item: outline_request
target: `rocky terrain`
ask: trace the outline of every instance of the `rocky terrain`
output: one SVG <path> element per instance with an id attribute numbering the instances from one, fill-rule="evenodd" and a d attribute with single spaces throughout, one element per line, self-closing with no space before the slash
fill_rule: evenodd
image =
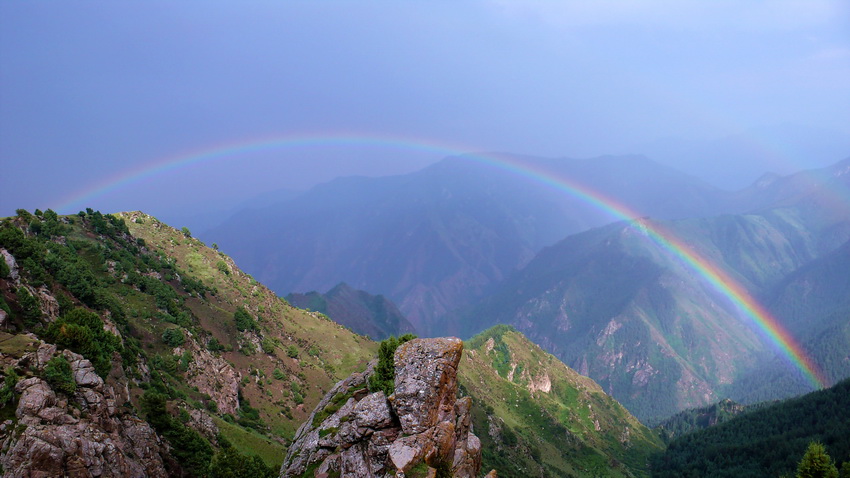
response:
<path id="1" fill-rule="evenodd" d="M 366 380 L 373 371 L 373 366 L 362 373 L 355 373 L 332 388 L 298 432 L 281 470 L 281 476 L 288 477 L 322 475 L 333 473 L 343 476 L 372 477 L 399 476 L 445 476 L 468 477 L 478 476 L 481 466 L 481 444 L 471 427 L 471 397 L 456 399 L 458 387 L 457 372 L 464 344 L 457 338 L 415 339 L 400 346 L 395 353 L 395 392 L 387 398 L 383 391 L 369 393 Z"/>
<path id="2" fill-rule="evenodd" d="M 126 384 L 106 383 L 95 371 L 90 361 L 68 350 L 58 351 L 56 346 L 45 343 L 33 337 L 29 337 L 30 341 L 24 349 L 31 350 L 18 357 L 2 355 L 4 368 L 27 369 L 37 373 L 44 371 L 50 361 L 59 358 L 69 364 L 74 383 L 72 392 L 58 392 L 47 382 L 37 376 L 27 377 L 16 384 L 15 391 L 19 396 L 15 414 L 16 420 L 6 419 L 0 426 L 0 463 L 5 477 L 49 477 L 56 476 L 79 477 L 163 477 L 168 475 L 163 457 L 168 447 L 149 424 L 137 416 L 126 404 L 129 397 Z"/>

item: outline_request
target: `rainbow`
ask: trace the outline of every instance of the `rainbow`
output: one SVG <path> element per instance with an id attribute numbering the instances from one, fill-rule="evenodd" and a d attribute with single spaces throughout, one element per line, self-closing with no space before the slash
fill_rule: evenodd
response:
<path id="1" fill-rule="evenodd" d="M 356 134 L 314 134 L 284 136 L 221 144 L 216 146 L 187 152 L 148 163 L 108 178 L 91 187 L 64 200 L 56 209 L 62 211 L 84 203 L 93 198 L 146 178 L 196 164 L 254 153 L 312 146 L 376 146 L 412 150 L 449 156 L 460 156 L 525 177 L 554 188 L 595 207 L 619 220 L 624 220 L 636 225 L 654 242 L 703 279 L 715 290 L 730 300 L 747 319 L 751 321 L 802 374 L 815 389 L 826 387 L 827 379 L 800 345 L 765 308 L 754 299 L 741 284 L 679 239 L 661 225 L 642 220 L 639 213 L 624 205 L 568 178 L 558 176 L 507 156 L 495 154 L 469 154 L 467 149 L 402 137 L 386 137 Z"/>

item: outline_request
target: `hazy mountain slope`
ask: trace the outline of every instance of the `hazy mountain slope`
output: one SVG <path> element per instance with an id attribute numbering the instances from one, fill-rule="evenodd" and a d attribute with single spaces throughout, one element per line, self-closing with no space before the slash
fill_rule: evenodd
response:
<path id="1" fill-rule="evenodd" d="M 850 380 L 845 380 L 830 388 L 755 410 L 716 426 L 684 436 L 672 442 L 665 452 L 652 460 L 653 477 L 668 477 L 697 476 L 704 477 L 756 477 L 792 475 L 811 441 L 819 441 L 824 444 L 832 459 L 839 464 L 850 461 Z"/>
<path id="2" fill-rule="evenodd" d="M 241 212 L 208 235 L 265 283 L 280 293 L 326 290 L 343 281 L 355 288 L 390 297 L 422 334 L 441 333 L 429 327 L 434 318 L 469 301 L 523 265 L 540 249 L 571 233 L 609 222 L 611 217 L 561 191 L 521 175 L 468 158 L 455 157 L 405 176 L 377 178 L 345 178 L 321 185 L 291 201 L 270 208 Z M 513 156 L 511 160 L 522 162 L 546 176 L 565 176 L 657 218 L 712 214 L 724 209 L 719 191 L 695 179 L 641 157 L 603 157 L 587 160 L 548 160 Z"/>
<path id="3" fill-rule="evenodd" d="M 484 469 L 497 468 L 500 477 L 575 476 L 648 476 L 647 458 L 661 449 L 661 441 L 590 379 L 580 375 L 509 327 L 499 326 L 486 331 L 467 342 L 459 370 L 462 391 L 474 398 L 473 416 L 474 428 L 483 443 Z"/>
<path id="4" fill-rule="evenodd" d="M 296 293 L 286 295 L 286 300 L 292 305 L 327 315 L 334 321 L 352 329 L 357 333 L 366 335 L 376 340 L 380 340 L 392 335 L 400 336 L 409 333 L 416 333 L 415 329 L 398 309 L 396 305 L 382 295 L 372 295 L 364 291 L 354 289 L 344 283 L 340 283 L 323 295 L 315 291 L 304 294 Z"/>
<path id="5" fill-rule="evenodd" d="M 850 272 L 850 241 L 840 248 L 805 265 L 788 276 L 770 292 L 770 308 L 799 340 L 816 361 L 830 384 L 850 376 Z M 802 382 L 796 377 L 790 377 L 783 373 L 787 366 L 787 359 L 769 358 L 758 370 L 744 376 L 737 387 L 730 391 L 738 400 L 751 402 L 778 398 L 807 391 L 807 384 Z"/>
<path id="6" fill-rule="evenodd" d="M 446 326 L 465 336 L 495 323 L 511 324 L 571 366 L 592 378 L 643 421 L 668 416 L 681 409 L 705 405 L 719 398 L 718 392 L 735 382 L 740 375 L 775 353 L 734 306 L 674 256 L 644 235 L 638 225 L 619 223 L 572 236 L 543 251 L 522 270 L 504 282 L 479 304 L 446 319 Z M 847 230 L 850 213 L 840 222 L 823 222 L 805 207 L 771 210 L 766 213 L 673 221 L 660 224 L 706 259 L 723 269 L 758 298 L 765 298 L 783 279 L 824 252 L 823 231 Z"/>

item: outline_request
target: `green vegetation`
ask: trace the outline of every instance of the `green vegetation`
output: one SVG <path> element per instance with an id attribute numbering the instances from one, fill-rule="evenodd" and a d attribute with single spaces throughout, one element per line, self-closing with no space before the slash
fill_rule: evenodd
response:
<path id="1" fill-rule="evenodd" d="M 238 331 L 254 330 L 257 328 L 256 323 L 253 317 L 242 307 L 238 307 L 233 316 L 236 327 Z"/>
<path id="2" fill-rule="evenodd" d="M 149 423 L 153 426 L 155 430 L 168 440 L 172 447 L 172 452 L 186 472 L 194 476 L 207 476 L 213 455 L 213 450 L 209 443 L 194 430 L 186 426 L 178 420 L 171 417 L 166 408 L 167 397 L 160 393 L 148 390 L 142 397 L 141 403 L 143 411 Z"/>
<path id="3" fill-rule="evenodd" d="M 184 344 L 185 340 L 184 336 L 181 330 L 177 327 L 173 327 L 165 330 L 162 335 L 162 339 L 164 343 L 170 347 L 178 347 Z"/>
<path id="4" fill-rule="evenodd" d="M 806 451 L 797 468 L 797 478 L 839 478 L 839 471 L 826 451 L 824 445 L 818 442 L 811 442 Z"/>
<path id="5" fill-rule="evenodd" d="M 725 423 L 672 440 L 666 451 L 652 460 L 653 476 L 664 477 L 695 476 L 718 476 L 759 477 L 792 474 L 810 442 L 818 440 L 839 463 L 850 461 L 850 432 L 847 425 L 850 421 L 850 378 L 830 388 L 761 408 L 732 419 Z"/>
<path id="6" fill-rule="evenodd" d="M 91 361 L 97 373 L 102 377 L 106 377 L 112 366 L 112 354 L 117 351 L 121 353 L 122 349 L 120 341 L 116 336 L 104 330 L 103 322 L 97 313 L 81 308 L 75 308 L 59 318 L 46 329 L 43 337 L 61 347 L 67 348 L 82 355 Z"/>
<path id="7" fill-rule="evenodd" d="M 459 373 L 461 394 L 473 398 L 472 417 L 473 425 L 482 443 L 483 469 L 497 468 L 500 477 L 559 476 L 648 476 L 647 458 L 663 448 L 657 436 L 641 424 L 614 400 L 607 396 L 595 382 L 567 368 L 553 356 L 545 352 L 510 326 L 496 326 L 467 341 Z"/>
<path id="8" fill-rule="evenodd" d="M 385 396 L 390 396 L 394 391 L 394 379 L 395 375 L 394 358 L 394 354 L 397 348 L 402 344 L 416 337 L 412 334 L 405 334 L 398 338 L 391 336 L 387 339 L 380 342 L 378 352 L 378 363 L 373 374 L 369 378 L 369 389 L 373 392 L 384 390 Z"/>
<path id="9" fill-rule="evenodd" d="M 15 397 L 15 386 L 20 378 L 13 368 L 10 368 L 5 371 L 5 376 L 2 387 L 0 387 L 0 408 L 4 407 L 8 404 L 13 402 Z"/>
<path id="10" fill-rule="evenodd" d="M 76 391 L 76 385 L 70 364 L 63 356 L 57 355 L 48 361 L 43 370 L 43 379 L 48 382 L 54 390 L 70 395 Z"/>
<path id="11" fill-rule="evenodd" d="M 213 459 L 211 464 L 209 478 L 276 478 L 278 475 L 278 470 L 269 466 L 258 455 L 247 456 L 242 454 L 235 448 L 224 438 L 220 437 L 221 450 Z"/>

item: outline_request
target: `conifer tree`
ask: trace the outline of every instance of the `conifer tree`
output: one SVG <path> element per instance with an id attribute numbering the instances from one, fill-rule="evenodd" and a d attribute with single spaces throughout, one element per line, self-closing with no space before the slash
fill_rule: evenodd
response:
<path id="1" fill-rule="evenodd" d="M 816 442 L 811 442 L 808 447 L 798 466 L 796 478 L 839 478 L 838 471 L 831 458 L 827 453 L 823 444 Z"/>

